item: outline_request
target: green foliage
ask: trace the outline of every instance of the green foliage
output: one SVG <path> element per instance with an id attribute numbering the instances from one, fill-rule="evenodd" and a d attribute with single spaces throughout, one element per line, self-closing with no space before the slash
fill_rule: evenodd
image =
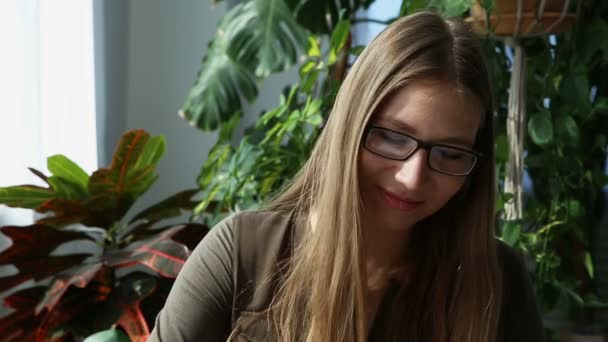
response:
<path id="1" fill-rule="evenodd" d="M 203 130 L 216 130 L 242 112 L 241 98 L 251 102 L 257 95 L 257 84 L 272 73 L 283 71 L 297 63 L 306 52 L 307 43 L 316 38 L 315 34 L 327 35 L 333 32 L 332 39 L 343 44 L 350 33 L 349 24 L 341 19 L 351 17 L 359 9 L 368 7 L 374 0 L 354 0 L 335 2 L 312 0 L 248 0 L 237 5 L 221 20 L 216 37 L 209 45 L 209 51 L 203 59 L 200 72 L 185 101 L 180 110 L 180 115 L 192 125 Z M 329 64 L 333 64 L 337 57 L 336 53 L 342 47 L 333 41 Z"/>
<path id="2" fill-rule="evenodd" d="M 606 156 L 606 129 L 608 122 L 604 100 L 608 90 L 605 76 L 608 72 L 608 55 L 604 44 L 605 38 L 597 35 L 607 24 L 608 5 L 598 1 L 584 2 L 577 23 L 569 30 L 551 40 L 547 35 L 522 40 L 526 53 L 527 74 L 526 79 L 527 109 L 528 113 L 525 166 L 534 185 L 524 205 L 524 218 L 520 223 L 501 222 L 500 236 L 506 242 L 524 252 L 533 262 L 533 278 L 544 312 L 555 310 L 565 313 L 569 318 L 581 317 L 577 312 L 603 304 L 607 298 L 599 299 L 595 293 L 596 280 L 593 254 L 591 250 L 594 231 L 598 224 L 604 203 L 601 190 L 606 176 L 602 170 Z M 499 70 L 509 63 L 504 56 L 505 46 L 497 41 L 493 49 L 488 49 L 490 66 L 501 93 L 507 93 L 508 79 Z M 503 173 L 505 163 L 503 135 L 505 131 L 506 103 L 499 92 L 497 150 L 497 168 Z M 498 54 L 492 51 L 504 51 Z"/>

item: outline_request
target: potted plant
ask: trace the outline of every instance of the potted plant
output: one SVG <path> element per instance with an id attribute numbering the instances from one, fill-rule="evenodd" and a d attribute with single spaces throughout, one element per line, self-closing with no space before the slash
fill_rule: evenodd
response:
<path id="1" fill-rule="evenodd" d="M 576 20 L 576 14 L 570 11 L 569 4 L 577 2 L 566 0 L 523 0 L 519 1 L 505 0 L 494 0 L 492 4 L 491 1 L 473 0 L 471 7 L 471 16 L 466 20 L 479 32 L 488 32 L 488 27 L 493 34 L 509 36 L 530 36 L 563 32 L 568 27 Z"/>
<path id="2" fill-rule="evenodd" d="M 0 265 L 14 265 L 18 272 L 0 280 L 0 293 L 10 293 L 2 299 L 14 312 L 0 319 L 0 328 L 4 341 L 21 341 L 82 340 L 91 334 L 110 329 L 104 333 L 91 337 L 88 341 L 103 340 L 104 336 L 120 336 L 132 341 L 145 341 L 149 333 L 150 325 L 163 303 L 174 278 L 192 249 L 208 231 L 206 226 L 194 223 L 160 226 L 163 219 L 180 215 L 183 210 L 191 210 L 194 204 L 191 198 L 198 190 L 185 190 L 143 211 L 126 221 L 124 216 L 133 204 L 157 179 L 155 168 L 165 149 L 164 137 L 152 137 L 144 130 L 132 130 L 122 136 L 109 167 L 100 169 L 89 175 L 67 157 L 58 154 L 48 158 L 49 177 L 34 169 L 29 169 L 49 186 L 23 185 L 0 188 L 0 203 L 13 207 L 34 209 L 43 215 L 32 226 L 0 226 L 0 231 L 11 240 L 11 246 L 0 253 Z M 61 247 L 76 242 L 82 247 L 76 252 L 62 252 Z M 14 288 L 33 281 L 35 286 Z"/>

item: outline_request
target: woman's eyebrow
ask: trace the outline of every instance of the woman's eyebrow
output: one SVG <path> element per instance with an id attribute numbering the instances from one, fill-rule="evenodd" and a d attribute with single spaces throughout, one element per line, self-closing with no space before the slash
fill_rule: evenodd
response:
<path id="1" fill-rule="evenodd" d="M 413 127 L 402 121 L 389 117 L 387 118 L 380 118 L 374 123 L 383 127 L 407 134 L 411 134 L 413 136 L 417 138 L 417 131 Z M 474 141 L 468 138 L 455 136 L 436 139 L 434 139 L 426 142 L 440 144 L 460 146 L 465 146 L 470 147 L 474 145 Z"/>

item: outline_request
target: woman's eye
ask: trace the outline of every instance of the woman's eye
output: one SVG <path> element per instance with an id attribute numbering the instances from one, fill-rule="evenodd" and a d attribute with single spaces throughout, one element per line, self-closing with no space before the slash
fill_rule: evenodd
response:
<path id="1" fill-rule="evenodd" d="M 440 154 L 442 158 L 453 160 L 459 160 L 465 158 L 465 154 L 459 151 L 453 151 L 441 150 L 441 152 Z"/>
<path id="2" fill-rule="evenodd" d="M 381 134 L 381 138 L 387 143 L 395 145 L 405 145 L 409 143 L 410 139 L 407 138 L 396 134 L 392 134 L 389 132 L 382 132 Z"/>

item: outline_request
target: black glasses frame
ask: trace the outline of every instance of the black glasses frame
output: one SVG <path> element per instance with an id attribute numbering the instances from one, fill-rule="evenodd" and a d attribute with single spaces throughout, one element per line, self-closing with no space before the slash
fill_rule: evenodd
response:
<path id="1" fill-rule="evenodd" d="M 364 133 L 363 145 L 365 149 L 374 154 L 391 160 L 404 161 L 408 159 L 417 151 L 421 148 L 427 151 L 427 165 L 430 169 L 440 173 L 455 176 L 468 176 L 477 166 L 479 160 L 483 158 L 483 154 L 473 151 L 448 145 L 428 143 L 411 136 L 407 134 L 383 127 L 375 125 L 368 125 L 365 130 Z M 416 142 L 416 147 L 404 157 L 398 158 L 382 154 L 372 149 L 367 146 L 368 136 L 372 129 L 377 129 L 390 132 L 402 136 L 406 137 Z M 452 173 L 436 169 L 432 166 L 430 161 L 431 151 L 435 147 L 440 147 L 452 149 L 467 153 L 473 156 L 474 158 L 473 166 L 465 173 Z"/>

